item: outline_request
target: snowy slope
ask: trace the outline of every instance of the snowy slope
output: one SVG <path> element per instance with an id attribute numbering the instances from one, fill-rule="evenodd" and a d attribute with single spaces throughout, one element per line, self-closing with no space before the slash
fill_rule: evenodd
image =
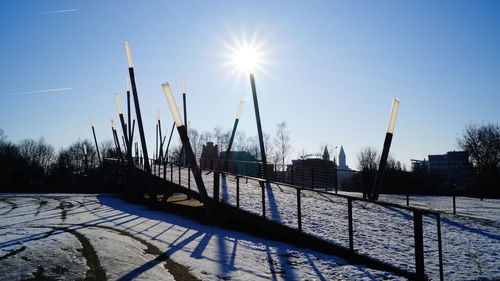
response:
<path id="1" fill-rule="evenodd" d="M 345 260 L 287 244 L 263 239 L 237 232 L 200 224 L 179 216 L 148 210 L 143 206 L 126 203 L 110 195 L 89 195 L 67 194 L 51 195 L 31 194 L 25 195 L 4 194 L 0 196 L 0 280 L 21 280 L 37 277 L 46 280 L 76 280 L 91 276 L 97 278 L 105 276 L 109 280 L 190 280 L 270 280 L 405 280 L 390 273 L 374 270 L 358 265 L 347 265 Z"/>
<path id="2" fill-rule="evenodd" d="M 444 271 L 446 280 L 470 280 L 487 279 L 496 280 L 500 278 L 500 200 L 486 200 L 459 198 L 457 202 L 458 215 L 451 215 L 451 198 L 435 196 L 412 196 L 409 205 L 444 211 L 441 224 L 442 230 Z M 365 202 L 353 201 L 354 247 L 358 252 L 408 270 L 414 270 L 414 253 L 413 216 L 411 212 L 401 209 L 385 207 Z M 305 232 L 343 246 L 348 247 L 347 199 L 326 195 L 310 191 L 301 191 L 302 207 L 302 227 Z M 296 189 L 282 185 L 270 184 L 265 189 L 266 217 L 286 225 L 297 228 L 297 216 Z M 439 280 L 439 267 L 436 222 L 433 216 L 423 216 L 425 268 L 426 274 L 434 280 Z M 256 214 L 262 214 L 261 189 L 257 181 L 240 179 L 240 208 Z M 236 207 L 236 182 L 234 176 L 229 176 L 225 179 L 221 179 L 220 199 Z M 213 197 L 213 174 L 204 172 L 204 180 L 209 196 Z M 406 204 L 405 196 L 395 196 L 383 195 L 380 200 Z M 181 169 L 181 183 L 187 187 L 187 169 Z M 173 181 L 179 183 L 178 172 L 174 166 Z M 169 171 L 167 167 L 167 177 L 169 180 Z M 191 187 L 196 188 L 192 180 Z"/>

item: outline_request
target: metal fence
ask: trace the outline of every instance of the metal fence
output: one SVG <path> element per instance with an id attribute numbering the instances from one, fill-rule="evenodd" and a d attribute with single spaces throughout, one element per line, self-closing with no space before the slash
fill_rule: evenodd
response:
<path id="1" fill-rule="evenodd" d="M 376 224 L 362 220 L 362 214 L 355 214 L 361 208 L 354 208 L 354 203 L 358 202 L 369 205 L 400 210 L 411 215 L 413 223 L 411 227 L 402 221 L 394 227 L 406 232 L 413 231 L 413 241 L 405 241 L 406 246 L 413 244 L 414 254 L 414 263 L 409 269 L 414 271 L 417 280 L 425 280 L 423 216 L 435 220 L 439 271 L 440 280 L 444 279 L 441 234 L 441 221 L 439 212 L 405 206 L 387 202 L 373 201 L 358 197 L 332 193 L 335 188 L 335 180 L 339 180 L 338 175 L 332 176 L 314 169 L 315 167 L 292 168 L 293 166 L 268 165 L 268 171 L 272 178 L 266 181 L 262 178 L 263 172 L 261 163 L 249 161 L 223 161 L 219 159 L 204 159 L 200 161 L 200 168 L 205 170 L 205 178 L 212 173 L 214 178 L 207 181 L 212 183 L 206 185 L 207 191 L 212 199 L 228 204 L 252 213 L 257 213 L 265 218 L 297 229 L 301 231 L 327 240 L 314 225 L 321 223 L 327 224 L 331 222 L 315 222 L 313 218 L 303 216 L 304 208 L 312 208 L 319 197 L 332 198 L 331 204 L 344 204 L 348 216 L 338 216 L 333 228 L 337 228 L 337 233 L 346 239 L 338 239 L 337 243 L 342 245 L 344 240 L 347 248 L 353 252 L 359 252 L 372 256 L 371 249 L 357 247 L 356 239 L 364 239 L 366 235 L 359 234 L 355 236 L 355 230 L 372 229 Z M 191 167 L 172 162 L 161 162 L 157 160 L 149 159 L 152 174 L 161 178 L 191 189 Z M 288 191 L 288 199 L 293 198 L 295 203 L 291 206 L 289 201 L 282 206 L 278 203 L 279 199 L 273 192 L 273 188 Z M 295 209 L 295 223 L 289 220 L 276 219 L 281 214 L 290 213 L 290 208 Z M 359 184 L 359 173 L 352 173 L 357 176 L 346 179 L 340 184 Z M 221 182 L 221 175 L 230 175 L 234 182 L 234 190 L 228 190 L 225 176 Z M 250 196 L 253 200 L 251 206 L 243 206 L 242 201 L 242 196 Z M 250 186 L 246 184 L 250 181 L 273 183 L 276 187 L 263 184 Z M 141 157 L 134 161 L 139 169 L 144 169 L 144 161 Z M 260 204 L 255 204 L 255 197 L 259 197 Z M 340 221 L 345 217 L 344 224 Z M 365 227 L 371 223 L 371 227 Z"/>

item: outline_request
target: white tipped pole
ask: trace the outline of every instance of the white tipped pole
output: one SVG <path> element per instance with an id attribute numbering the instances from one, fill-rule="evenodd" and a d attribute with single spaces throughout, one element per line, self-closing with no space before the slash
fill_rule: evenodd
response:
<path id="1" fill-rule="evenodd" d="M 157 116 L 156 117 L 158 122 L 160 119 L 160 111 L 161 110 L 157 109 Z"/>
<path id="2" fill-rule="evenodd" d="M 240 101 L 240 104 L 238 108 L 236 119 L 240 119 L 240 116 L 244 105 L 244 101 Z"/>
<path id="3" fill-rule="evenodd" d="M 400 101 L 398 98 L 394 98 L 396 99 L 393 99 L 392 107 L 391 111 L 389 124 L 387 132 L 392 134 L 394 131 L 396 121 L 399 107 Z"/>
<path id="4" fill-rule="evenodd" d="M 114 95 L 119 114 L 123 114 L 122 106 L 121 105 L 120 98 L 118 93 L 115 93 Z"/>
<path id="5" fill-rule="evenodd" d="M 178 110 L 173 94 L 169 85 L 169 83 L 164 83 L 162 85 L 164 92 L 166 98 L 168 103 L 174 120 L 177 127 L 179 127 L 183 126 L 183 122 Z"/>
<path id="6" fill-rule="evenodd" d="M 85 155 L 87 155 L 87 146 L 84 142 L 83 146 L 83 150 Z"/>
<path id="7" fill-rule="evenodd" d="M 186 80 L 184 77 L 182 80 L 182 93 L 184 93 L 185 95 L 186 91 Z"/>
<path id="8" fill-rule="evenodd" d="M 94 124 L 92 118 L 89 118 L 89 122 L 91 127 L 94 127 Z"/>
<path id="9" fill-rule="evenodd" d="M 111 120 L 112 129 L 115 130 L 116 130 L 115 125 L 114 118 L 109 119 Z"/>
<path id="10" fill-rule="evenodd" d="M 124 43 L 125 47 L 126 53 L 128 63 L 128 67 L 131 68 L 133 68 L 133 64 L 131 55 L 130 48 L 128 42 L 126 42 Z"/>
<path id="11" fill-rule="evenodd" d="M 130 92 L 130 80 L 129 76 L 126 76 L 126 91 L 129 92 Z"/>

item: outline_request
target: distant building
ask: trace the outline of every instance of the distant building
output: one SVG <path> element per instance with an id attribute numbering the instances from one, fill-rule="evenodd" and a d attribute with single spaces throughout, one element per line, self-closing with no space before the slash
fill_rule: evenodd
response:
<path id="1" fill-rule="evenodd" d="M 346 163 L 346 155 L 343 147 L 341 144 L 341 146 L 338 157 L 339 163 L 337 168 L 338 168 L 337 174 L 339 187 L 342 187 L 348 185 L 351 181 L 355 173 Z M 334 161 L 335 163 L 335 158 Z"/>
<path id="2" fill-rule="evenodd" d="M 322 159 L 325 160 L 329 161 L 330 159 L 330 157 L 327 146 L 325 146 L 323 154 Z"/>
<path id="3" fill-rule="evenodd" d="M 328 154 L 324 154 L 319 157 L 315 157 L 307 156 L 310 158 L 302 157 L 300 158 L 302 159 L 292 160 L 292 165 L 288 166 L 287 175 L 288 181 L 295 185 L 313 189 L 331 189 L 335 187 L 336 183 L 336 166 L 334 162 L 323 159 Z"/>
<path id="4" fill-rule="evenodd" d="M 456 184 L 460 186 L 464 186 L 468 185 L 472 182 L 473 168 L 471 162 L 470 164 L 468 153 L 463 151 L 451 152 L 447 152 L 446 154 L 438 155 L 429 155 L 428 166 L 428 170 L 430 175 L 438 176 L 441 183 L 447 185 Z"/>
<path id="5" fill-rule="evenodd" d="M 429 163 L 426 159 L 422 160 L 411 159 L 411 168 L 413 173 L 426 174 L 426 175 L 429 174 Z"/>
<path id="6" fill-rule="evenodd" d="M 346 155 L 344 151 L 342 144 L 341 146 L 338 158 L 339 159 L 339 163 L 338 168 L 340 170 L 350 170 L 349 166 L 347 165 L 346 164 Z"/>
<path id="7" fill-rule="evenodd" d="M 227 165 L 226 169 L 232 173 L 240 175 L 244 175 L 254 177 L 261 177 L 262 175 L 260 168 L 259 161 L 256 157 L 249 152 L 245 151 L 230 151 Z M 223 159 L 224 162 L 226 158 L 226 151 L 220 152 L 220 159 Z"/>
<path id="8" fill-rule="evenodd" d="M 200 168 L 205 169 L 214 169 L 215 166 L 219 157 L 218 148 L 218 146 L 213 144 L 213 142 L 207 142 L 207 144 L 203 146 L 201 155 L 200 160 Z"/>

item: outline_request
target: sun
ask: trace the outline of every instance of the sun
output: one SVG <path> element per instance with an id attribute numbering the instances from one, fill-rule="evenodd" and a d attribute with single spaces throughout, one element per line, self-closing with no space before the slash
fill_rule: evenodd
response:
<path id="1" fill-rule="evenodd" d="M 243 71 L 254 72 L 256 67 L 258 66 L 261 59 L 260 55 L 256 49 L 249 46 L 243 46 L 237 49 L 231 54 L 232 64 L 236 67 Z"/>
<path id="2" fill-rule="evenodd" d="M 232 38 L 232 42 L 224 42 L 225 52 L 223 55 L 225 59 L 224 65 L 231 69 L 231 74 L 242 75 L 247 75 L 251 73 L 255 74 L 256 72 L 263 73 L 267 73 L 265 67 L 270 63 L 266 58 L 270 51 L 266 46 L 266 40 L 257 40 L 257 36 L 253 36 L 249 41 L 245 37 L 237 38 L 233 36 Z"/>

